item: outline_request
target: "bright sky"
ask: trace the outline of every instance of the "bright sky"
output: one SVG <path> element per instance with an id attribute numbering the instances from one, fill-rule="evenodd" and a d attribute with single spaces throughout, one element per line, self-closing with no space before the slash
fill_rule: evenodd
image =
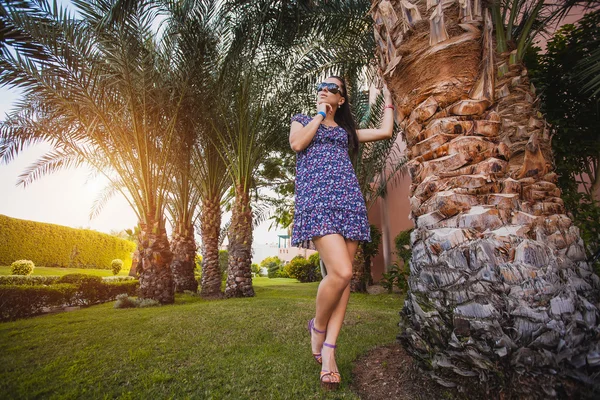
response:
<path id="1" fill-rule="evenodd" d="M 49 145 L 41 144 L 25 150 L 16 160 L 7 165 L 0 163 L 0 213 L 10 217 L 57 224 L 78 228 L 88 228 L 107 233 L 111 231 L 132 228 L 137 224 L 136 216 L 125 199 L 119 194 L 115 195 L 105 206 L 101 214 L 91 221 L 89 216 L 92 205 L 107 182 L 104 177 L 90 178 L 91 170 L 84 168 L 68 170 L 46 176 L 26 187 L 16 186 L 17 179 L 23 170 L 49 149 Z M 6 114 L 10 111 L 20 95 L 18 90 L 0 87 L 0 120 L 4 120 Z M 270 220 L 256 228 L 254 232 L 254 245 L 277 242 L 277 233 L 286 233 L 281 230 L 268 232 Z M 58 3 L 68 4 L 69 0 L 63 0 Z"/>

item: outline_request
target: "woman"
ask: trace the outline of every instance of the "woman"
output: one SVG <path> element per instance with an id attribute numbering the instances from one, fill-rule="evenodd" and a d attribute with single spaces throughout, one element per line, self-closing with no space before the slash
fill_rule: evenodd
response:
<path id="1" fill-rule="evenodd" d="M 343 322 L 350 293 L 350 282 L 352 275 L 352 263 L 359 241 L 370 241 L 370 230 L 365 203 L 348 153 L 356 154 L 359 142 L 367 142 L 392 138 L 394 109 L 389 91 L 384 87 L 384 95 L 386 103 L 381 129 L 357 129 L 350 110 L 345 81 L 339 77 L 333 75 L 317 86 L 317 114 L 312 117 L 300 114 L 292 117 L 289 140 L 292 149 L 297 152 L 295 213 L 291 245 L 307 248 L 313 243 L 326 267 L 327 274 L 319 285 L 316 301 L 316 317 L 309 322 L 312 352 L 316 361 L 322 365 L 321 384 L 325 389 L 336 389 L 341 381 L 335 359 L 336 342 Z"/>

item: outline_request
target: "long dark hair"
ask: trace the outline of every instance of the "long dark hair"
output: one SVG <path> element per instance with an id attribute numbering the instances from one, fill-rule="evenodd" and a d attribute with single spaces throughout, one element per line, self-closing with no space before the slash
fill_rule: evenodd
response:
<path id="1" fill-rule="evenodd" d="M 350 106 L 346 82 L 342 77 L 336 76 L 330 76 L 330 78 L 334 78 L 338 80 L 342 83 L 342 90 L 341 95 L 345 98 L 345 102 L 338 108 L 334 116 L 334 119 L 337 124 L 346 130 L 348 136 L 349 152 L 352 157 L 355 157 L 358 151 L 358 137 L 356 131 L 356 125 L 351 111 Z"/>

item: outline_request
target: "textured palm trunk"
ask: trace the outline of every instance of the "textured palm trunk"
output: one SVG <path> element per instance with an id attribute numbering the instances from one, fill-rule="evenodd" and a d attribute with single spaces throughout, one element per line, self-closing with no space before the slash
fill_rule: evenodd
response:
<path id="1" fill-rule="evenodd" d="M 553 171 L 550 140 L 544 119 L 537 113 L 535 92 L 523 66 L 514 62 L 514 53 L 495 54 L 490 12 L 482 8 L 481 1 L 440 2 L 430 0 L 415 4 L 405 1 L 375 1 L 372 8 L 381 72 L 394 97 L 408 146 L 409 168 L 413 181 L 410 192 L 411 210 L 415 228 L 411 236 L 413 254 L 410 265 L 409 291 L 404 306 L 401 339 L 410 351 L 431 366 L 439 382 L 452 387 L 459 378 L 474 376 L 483 381 L 503 377 L 510 380 L 520 372 L 589 374 L 600 366 L 597 296 L 600 281 L 586 262 L 583 244 L 577 229 L 566 215 Z M 551 382 L 538 377 L 535 381 L 541 390 L 529 393 L 534 396 L 556 395 Z"/>
<path id="2" fill-rule="evenodd" d="M 252 282 L 251 262 L 252 258 L 252 215 L 249 195 L 241 185 L 236 185 L 236 193 L 228 235 L 228 254 L 229 258 L 228 265 L 228 274 L 226 283 L 225 294 L 226 297 L 251 297 L 255 294 L 253 289 Z"/>
<path id="3" fill-rule="evenodd" d="M 164 222 L 157 222 L 146 225 L 140 222 L 140 232 L 138 237 L 139 261 L 137 265 L 137 272 L 139 275 L 140 289 L 140 297 L 152 299 L 156 300 L 163 304 L 174 303 L 174 284 L 170 264 L 173 257 L 164 225 Z"/>
<path id="4" fill-rule="evenodd" d="M 172 273 L 176 292 L 181 293 L 186 290 L 197 292 L 198 286 L 194 273 L 196 252 L 197 248 L 194 236 L 194 229 L 192 224 L 185 227 L 178 224 L 172 234 L 171 243 L 171 248 L 173 255 L 173 259 L 170 265 Z"/>
<path id="5" fill-rule="evenodd" d="M 353 272 L 350 284 L 350 288 L 351 292 L 366 292 L 367 285 L 368 279 L 367 272 L 365 266 L 365 261 L 363 249 L 362 244 L 358 246 L 352 265 Z"/>
<path id="6" fill-rule="evenodd" d="M 137 268 L 140 258 L 139 246 L 137 246 L 135 251 L 133 252 L 132 259 L 132 263 L 128 276 L 134 277 L 136 278 L 138 277 Z"/>
<path id="7" fill-rule="evenodd" d="M 202 249 L 202 267 L 201 290 L 202 296 L 212 298 L 221 296 L 221 271 L 219 263 L 219 240 L 221 221 L 221 215 L 220 198 L 203 200 L 201 219 Z"/>

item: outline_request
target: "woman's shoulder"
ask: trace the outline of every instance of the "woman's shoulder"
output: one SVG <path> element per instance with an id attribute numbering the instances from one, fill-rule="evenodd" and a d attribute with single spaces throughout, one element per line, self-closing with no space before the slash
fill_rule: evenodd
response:
<path id="1" fill-rule="evenodd" d="M 304 114 L 299 113 L 292 116 L 291 119 L 292 122 L 298 122 L 305 126 L 312 120 L 312 118 Z"/>

